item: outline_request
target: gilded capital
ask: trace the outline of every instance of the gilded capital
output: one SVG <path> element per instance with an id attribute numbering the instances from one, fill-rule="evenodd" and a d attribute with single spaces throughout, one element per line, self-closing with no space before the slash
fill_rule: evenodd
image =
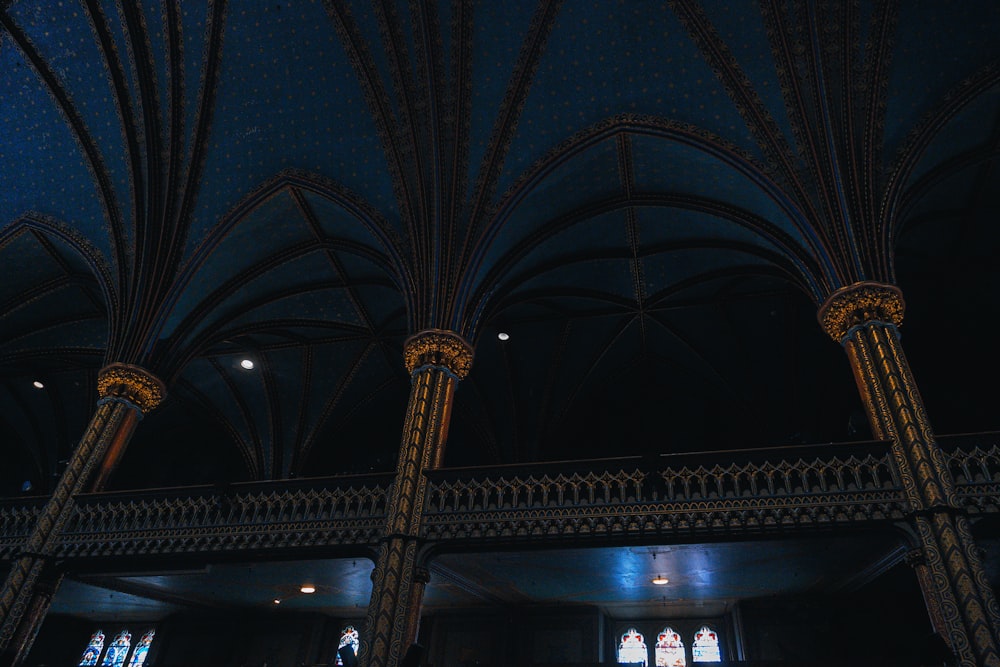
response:
<path id="1" fill-rule="evenodd" d="M 852 327 L 871 321 L 883 322 L 898 326 L 902 323 L 905 305 L 901 291 L 893 285 L 874 282 L 858 282 L 835 291 L 818 310 L 818 319 L 824 330 L 839 343 Z"/>
<path id="2" fill-rule="evenodd" d="M 407 370 L 411 373 L 418 367 L 431 365 L 444 367 L 460 379 L 466 378 L 471 368 L 473 359 L 473 348 L 464 338 L 450 331 L 432 329 L 420 332 L 407 339 L 404 345 L 404 359 Z"/>
<path id="3" fill-rule="evenodd" d="M 99 397 L 103 399 L 123 399 L 137 406 L 144 415 L 156 408 L 166 395 L 166 389 L 162 381 L 148 371 L 138 366 L 119 363 L 113 363 L 103 368 L 99 373 L 97 386 Z"/>

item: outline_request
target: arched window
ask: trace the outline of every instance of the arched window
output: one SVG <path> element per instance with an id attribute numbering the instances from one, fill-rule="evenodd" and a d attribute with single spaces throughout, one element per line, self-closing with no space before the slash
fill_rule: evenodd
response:
<path id="1" fill-rule="evenodd" d="M 88 644 L 83 653 L 78 667 L 92 667 L 96 666 L 99 658 L 104 647 L 105 636 L 99 628 L 91 637 Z"/>
<path id="2" fill-rule="evenodd" d="M 358 631 L 353 626 L 349 625 L 343 628 L 341 638 L 338 647 L 338 654 L 336 660 L 336 665 L 341 666 L 344 664 L 339 654 L 340 649 L 346 646 L 350 646 L 353 650 L 354 654 L 357 655 L 360 643 Z"/>
<path id="3" fill-rule="evenodd" d="M 686 667 L 686 656 L 683 642 L 680 635 L 670 627 L 668 626 L 659 633 L 655 647 L 655 661 L 656 667 Z"/>
<path id="4" fill-rule="evenodd" d="M 630 628 L 622 637 L 618 651 L 618 662 L 623 663 L 634 664 L 641 663 L 644 667 L 648 667 L 648 655 L 647 648 L 642 635 L 634 628 Z"/>
<path id="5" fill-rule="evenodd" d="M 145 661 L 152 641 L 155 635 L 155 630 L 150 630 L 143 634 L 139 641 L 129 662 L 129 667 L 141 667 Z"/>
<path id="6" fill-rule="evenodd" d="M 103 661 L 101 663 L 102 667 L 122 667 L 131 645 L 131 635 L 127 629 L 121 631 L 107 648 Z"/>
<path id="7" fill-rule="evenodd" d="M 721 654 L 720 645 L 717 633 L 707 626 L 703 626 L 695 634 L 694 641 L 692 645 L 692 654 L 693 662 L 721 662 Z"/>

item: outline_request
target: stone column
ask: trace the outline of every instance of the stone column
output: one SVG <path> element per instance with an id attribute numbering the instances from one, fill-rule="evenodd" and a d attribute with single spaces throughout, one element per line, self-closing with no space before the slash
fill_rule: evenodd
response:
<path id="1" fill-rule="evenodd" d="M 72 455 L 50 498 L 43 508 L 21 554 L 13 563 L 0 593 L 0 665 L 15 665 L 25 658 L 61 577 L 57 575 L 48 578 L 52 585 L 38 589 L 39 578 L 50 563 L 62 528 L 72 513 L 74 498 L 86 489 L 95 469 L 102 465 L 106 453 L 110 446 L 124 447 L 143 414 L 152 410 L 161 402 L 166 392 L 161 381 L 141 367 L 115 363 L 101 370 L 98 377 L 98 404 L 87 430 Z"/>
<path id="2" fill-rule="evenodd" d="M 900 343 L 898 331 L 905 310 L 901 292 L 894 286 L 871 282 L 861 282 L 835 291 L 821 307 L 817 316 L 826 332 L 844 347 L 876 438 L 892 441 L 892 449 L 910 507 L 910 520 L 919 539 L 922 556 L 917 573 L 933 624 L 966 667 L 1000 666 L 1000 614 L 971 534 L 969 521 L 957 498 L 945 457 L 936 442 L 917 388 Z"/>
<path id="3" fill-rule="evenodd" d="M 372 576 L 373 586 L 361 647 L 360 661 L 369 667 L 396 667 L 410 645 L 415 642 L 426 576 L 416 559 L 426 484 L 424 470 L 440 464 L 443 459 L 455 387 L 470 371 L 473 355 L 472 347 L 458 335 L 448 331 L 428 330 L 415 335 L 406 341 L 404 350 L 405 364 L 411 375 L 411 390 L 403 431 L 395 479 L 389 499 L 386 535 L 379 547 Z"/>

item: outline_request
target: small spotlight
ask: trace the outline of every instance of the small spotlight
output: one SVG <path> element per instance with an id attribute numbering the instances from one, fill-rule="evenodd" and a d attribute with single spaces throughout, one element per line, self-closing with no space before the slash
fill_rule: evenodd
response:
<path id="1" fill-rule="evenodd" d="M 509 340 L 510 336 L 508 333 L 504 332 L 500 332 L 496 335 L 500 341 L 505 341 Z"/>
<path id="2" fill-rule="evenodd" d="M 655 585 L 665 585 L 669 583 L 669 579 L 662 575 L 657 575 L 650 581 Z"/>
<path id="3" fill-rule="evenodd" d="M 254 368 L 254 362 L 249 359 L 244 359 L 240 361 L 240 365 L 243 369 L 250 370 Z"/>
<path id="4" fill-rule="evenodd" d="M 279 605 L 281 602 L 282 601 L 278 598 L 276 598 L 272 601 L 275 605 Z"/>
<path id="5" fill-rule="evenodd" d="M 305 594 L 313 594 L 316 590 L 315 586 L 307 584 L 301 586 L 300 591 Z"/>
<path id="6" fill-rule="evenodd" d="M 45 385 L 40 381 L 36 380 L 31 384 L 37 389 L 43 389 Z"/>

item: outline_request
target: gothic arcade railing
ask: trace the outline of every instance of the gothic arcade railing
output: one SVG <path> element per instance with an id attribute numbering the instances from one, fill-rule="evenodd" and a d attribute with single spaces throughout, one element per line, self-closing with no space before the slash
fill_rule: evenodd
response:
<path id="1" fill-rule="evenodd" d="M 437 470 L 429 472 L 421 536 L 433 544 L 456 540 L 487 545 L 541 538 L 578 544 L 734 536 L 876 523 L 902 519 L 908 510 L 887 442 L 869 442 L 661 456 L 655 459 L 624 458 L 589 461 Z M 240 553 L 261 550 L 355 548 L 375 545 L 383 535 L 391 474 L 130 492 L 79 496 L 54 555 L 63 558 L 118 556 Z M 1000 433 L 940 438 L 962 504 L 971 515 L 1000 512 Z M 22 549 L 45 498 L 0 500 L 0 560 L 9 560 Z"/>
<path id="2" fill-rule="evenodd" d="M 584 537 L 615 539 L 682 538 L 686 536 L 733 535 L 900 519 L 907 513 L 906 503 L 887 443 L 875 442 L 660 456 L 656 461 L 635 458 L 525 466 L 443 470 L 431 472 L 422 532 L 427 540 L 476 539 L 507 541 L 522 538 L 578 539 Z"/>
<path id="3" fill-rule="evenodd" d="M 944 453 L 954 480 L 959 501 L 970 515 L 1000 512 L 1000 433 L 981 433 L 940 437 L 939 442 Z"/>
<path id="4" fill-rule="evenodd" d="M 235 484 L 227 487 L 201 487 L 80 495 L 71 516 L 63 530 L 55 555 L 63 559 L 95 556 L 203 554 L 283 549 L 303 549 L 339 546 L 367 546 L 376 542 L 385 529 L 387 493 L 392 475 L 368 475 L 280 482 Z M 34 519 L 44 500 L 0 508 L 0 557 L 7 559 L 16 554 L 30 532 Z"/>
<path id="5" fill-rule="evenodd" d="M 45 502 L 45 498 L 32 498 L 30 499 L 11 499 L 0 501 L 0 546 L 0 560 L 11 560 L 22 550 L 36 522 L 38 516 Z"/>

